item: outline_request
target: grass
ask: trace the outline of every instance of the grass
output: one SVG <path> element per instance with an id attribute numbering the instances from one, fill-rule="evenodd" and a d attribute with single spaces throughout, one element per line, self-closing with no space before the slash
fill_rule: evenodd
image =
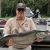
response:
<path id="1" fill-rule="evenodd" d="M 41 14 L 39 15 L 43 18 L 50 18 L 50 16 L 45 15 Z M 5 15 L 7 16 L 3 17 L 1 18 L 11 18 L 12 16 Z"/>
<path id="2" fill-rule="evenodd" d="M 1 17 L 4 18 L 11 18 L 13 16 L 4 16 L 6 17 Z"/>
<path id="3" fill-rule="evenodd" d="M 50 18 L 50 16 L 44 15 L 41 14 L 41 17 L 44 18 Z"/>

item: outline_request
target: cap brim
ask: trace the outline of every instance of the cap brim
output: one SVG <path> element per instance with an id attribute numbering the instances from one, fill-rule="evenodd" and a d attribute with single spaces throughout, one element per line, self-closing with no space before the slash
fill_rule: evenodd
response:
<path id="1" fill-rule="evenodd" d="M 19 7 L 16 9 L 22 8 L 23 9 L 27 9 L 23 7 Z"/>

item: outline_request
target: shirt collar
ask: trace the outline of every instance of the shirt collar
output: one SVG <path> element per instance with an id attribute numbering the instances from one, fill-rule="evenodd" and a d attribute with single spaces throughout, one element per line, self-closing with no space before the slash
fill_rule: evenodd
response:
<path id="1" fill-rule="evenodd" d="M 22 25 L 27 21 L 27 17 L 25 17 L 24 21 L 21 23 Z M 15 16 L 15 20 L 17 21 L 17 16 Z"/>
<path id="2" fill-rule="evenodd" d="M 24 21 L 27 20 L 27 17 L 25 17 Z M 16 21 L 17 20 L 17 16 L 15 16 Z"/>

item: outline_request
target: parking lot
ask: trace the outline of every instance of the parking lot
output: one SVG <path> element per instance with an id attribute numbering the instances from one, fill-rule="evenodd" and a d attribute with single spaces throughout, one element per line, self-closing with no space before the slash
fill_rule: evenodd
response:
<path id="1" fill-rule="evenodd" d="M 32 48 L 32 50 L 44 50 L 42 49 L 46 50 L 50 50 L 50 44 L 46 43 L 48 42 L 44 42 L 42 43 L 33 43 Z M 43 25 L 39 24 L 36 23 L 38 23 L 40 19 L 33 19 L 33 20 L 35 23 L 37 30 L 47 30 L 48 28 L 49 27 L 50 27 L 50 24 L 48 27 L 47 23 L 46 25 L 42 24 Z M 2 34 L 4 28 L 0 28 L 0 34 Z M 4 48 L 0 48 L 0 50 L 4 50 L 2 49 L 7 50 L 8 50 L 8 48 L 2 47 Z M 47 40 L 48 39 L 50 42 L 49 38 L 50 38 L 50 37 L 45 40 Z M 46 20 L 46 19 L 45 18 L 45 20 Z M 0 35 L 0 37 L 1 37 L 1 36 Z M 44 43 L 45 43 L 45 44 L 44 45 Z"/>

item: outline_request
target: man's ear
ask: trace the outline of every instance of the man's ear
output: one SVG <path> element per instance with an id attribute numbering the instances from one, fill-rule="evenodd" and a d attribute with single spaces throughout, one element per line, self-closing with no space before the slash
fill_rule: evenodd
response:
<path id="1" fill-rule="evenodd" d="M 17 13 L 17 8 L 16 11 Z"/>

